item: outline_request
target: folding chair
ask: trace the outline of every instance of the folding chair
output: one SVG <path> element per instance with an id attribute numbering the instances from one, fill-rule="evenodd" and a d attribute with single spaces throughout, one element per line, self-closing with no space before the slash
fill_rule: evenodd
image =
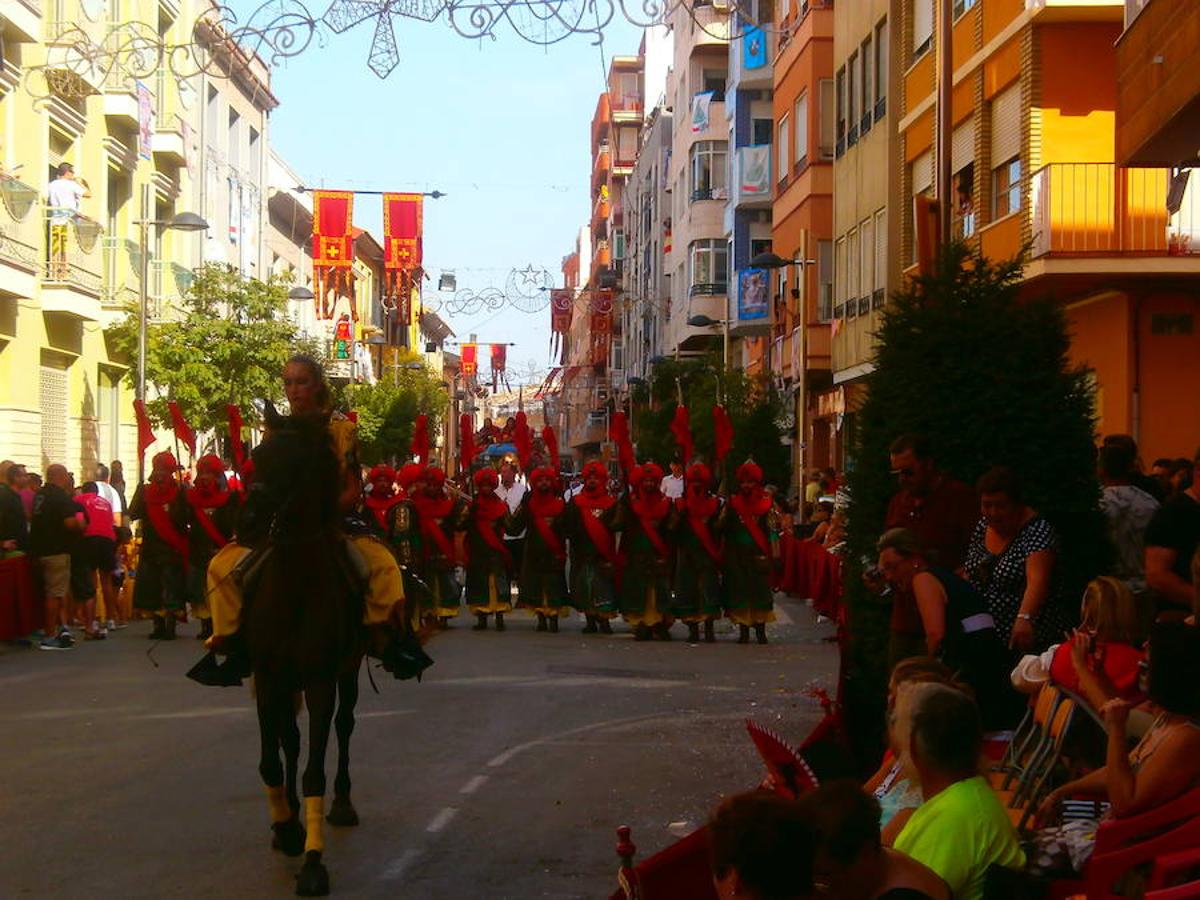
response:
<path id="1" fill-rule="evenodd" d="M 1024 774 L 1031 760 L 1037 757 L 1040 751 L 1048 741 L 1048 726 L 1063 696 L 1058 688 L 1048 682 L 1041 689 L 1033 705 L 1026 713 L 1015 732 L 1004 757 L 995 769 L 988 773 L 988 780 L 994 789 L 1009 790 L 1014 780 L 1019 780 Z"/>
<path id="2" fill-rule="evenodd" d="M 1023 830 L 1040 801 L 1047 782 L 1061 756 L 1063 745 L 1078 708 L 1074 701 L 1063 698 L 1057 707 L 1047 730 L 1048 739 L 1039 757 L 1032 761 L 1027 770 L 1026 777 L 1021 779 L 1015 791 L 1011 792 L 1002 791 L 998 792 L 1009 808 L 1009 818 L 1019 830 Z"/>

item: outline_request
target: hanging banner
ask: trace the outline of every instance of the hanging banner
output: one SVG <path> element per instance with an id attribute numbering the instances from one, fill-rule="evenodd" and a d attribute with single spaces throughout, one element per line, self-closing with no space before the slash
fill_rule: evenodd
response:
<path id="1" fill-rule="evenodd" d="M 490 344 L 490 361 L 493 393 L 497 390 L 498 384 L 504 382 L 507 388 L 506 377 L 506 361 L 507 345 L 502 343 Z"/>
<path id="2" fill-rule="evenodd" d="M 416 193 L 384 193 L 383 198 L 385 292 L 397 300 L 396 315 L 404 326 L 411 324 L 411 293 L 417 271 L 422 266 L 423 248 L 423 195 Z"/>
<path id="3" fill-rule="evenodd" d="M 761 27 L 755 26 L 744 33 L 742 42 L 743 54 L 743 68 L 747 70 L 761 69 L 767 65 L 767 42 L 766 35 Z"/>
<path id="4" fill-rule="evenodd" d="M 769 310 L 769 274 L 766 269 L 751 268 L 740 270 L 738 280 L 738 305 L 737 310 L 739 322 L 760 321 L 768 318 Z"/>
<path id="5" fill-rule="evenodd" d="M 317 317 L 323 319 L 330 318 L 332 305 L 329 301 L 343 295 L 351 298 L 353 291 L 353 196 L 352 192 L 315 190 L 313 194 L 313 286 Z"/>
<path id="6" fill-rule="evenodd" d="M 691 127 L 692 133 L 699 133 L 707 130 L 710 125 L 710 109 L 714 96 L 713 90 L 694 94 L 692 106 Z"/>
<path id="7" fill-rule="evenodd" d="M 231 243 L 238 244 L 241 239 L 241 216 L 242 212 L 241 199 L 241 188 L 240 183 L 235 176 L 229 176 L 227 180 L 228 188 L 228 215 L 229 239 Z M 240 255 L 238 256 L 238 264 L 240 269 Z"/>
<path id="8" fill-rule="evenodd" d="M 478 368 L 477 344 L 473 343 L 465 343 L 461 345 L 461 373 L 465 379 L 473 379 L 477 376 Z"/>
<path id="9" fill-rule="evenodd" d="M 741 167 L 739 188 L 742 194 L 757 196 L 770 196 L 770 145 L 756 145 L 739 148 Z"/>
<path id="10" fill-rule="evenodd" d="M 559 354 L 564 346 L 564 337 L 569 331 L 571 326 L 573 309 L 573 298 L 571 289 L 553 289 L 551 293 L 550 301 L 551 317 L 551 356 Z"/>
<path id="11" fill-rule="evenodd" d="M 591 337 L 590 358 L 591 364 L 596 367 L 607 366 L 611 344 L 613 300 L 612 291 L 602 290 L 594 293 L 590 306 L 590 333 Z"/>
<path id="12" fill-rule="evenodd" d="M 150 160 L 152 153 L 152 138 L 155 127 L 155 116 L 153 96 L 148 85 L 138 80 L 135 84 L 138 108 L 138 154 L 141 159 Z"/>

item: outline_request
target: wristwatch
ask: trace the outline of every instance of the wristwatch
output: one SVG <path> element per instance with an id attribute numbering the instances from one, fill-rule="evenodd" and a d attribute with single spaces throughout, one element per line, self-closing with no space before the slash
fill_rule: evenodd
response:
<path id="1" fill-rule="evenodd" d="M 1017 619 L 1026 621 L 1032 623 L 1034 620 L 1034 615 L 1027 613 L 1021 612 L 1017 614 Z"/>

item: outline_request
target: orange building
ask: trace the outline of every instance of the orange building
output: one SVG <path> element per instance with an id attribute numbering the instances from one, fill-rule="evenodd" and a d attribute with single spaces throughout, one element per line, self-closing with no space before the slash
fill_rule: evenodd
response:
<path id="1" fill-rule="evenodd" d="M 1178 187 L 1170 198 L 1171 171 L 1165 168 L 1127 168 L 1117 162 L 1118 40 L 1122 41 L 1124 2 L 1116 0 L 954 0 L 950 203 L 954 234 L 977 244 L 989 258 L 1009 258 L 1028 246 L 1024 295 L 1054 297 L 1065 309 L 1072 339 L 1071 359 L 1094 370 L 1097 390 L 1098 433 L 1130 433 L 1138 439 L 1144 458 L 1189 454 L 1200 439 L 1200 405 L 1195 402 L 1200 384 L 1200 335 L 1194 329 L 1200 268 L 1200 189 Z M 935 193 L 936 153 L 935 31 L 940 0 L 900 0 L 901 22 L 894 52 L 901 56 L 899 140 L 901 242 L 899 252 L 908 272 L 916 266 L 912 198 Z M 1154 0 L 1141 15 L 1173 3 Z"/>

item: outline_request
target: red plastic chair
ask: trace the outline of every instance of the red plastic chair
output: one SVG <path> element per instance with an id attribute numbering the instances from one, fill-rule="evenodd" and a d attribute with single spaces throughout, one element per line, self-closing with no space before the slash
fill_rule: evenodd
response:
<path id="1" fill-rule="evenodd" d="M 718 900 L 710 869 L 707 827 L 703 827 L 637 864 L 632 863 L 636 848 L 631 839 L 631 832 L 628 826 L 621 826 L 617 829 L 618 839 L 617 852 L 622 864 L 618 874 L 618 890 L 610 896 L 610 900 Z"/>
<path id="2" fill-rule="evenodd" d="M 1098 830 L 1093 858 L 1145 840 L 1165 830 L 1179 825 L 1191 819 L 1200 818 L 1200 786 L 1172 801 L 1141 814 L 1104 821 Z"/>
<path id="3" fill-rule="evenodd" d="M 1160 857 L 1176 851 L 1194 849 L 1200 842 L 1200 816 L 1195 816 L 1182 824 L 1154 837 L 1105 853 L 1094 853 L 1088 863 L 1085 875 L 1088 900 L 1119 900 L 1123 895 L 1113 893 L 1112 886 L 1117 879 L 1135 867 L 1145 863 L 1151 863 Z M 1099 833 L 1096 840 L 1099 846 Z"/>
<path id="4" fill-rule="evenodd" d="M 1147 887 L 1145 900 L 1193 900 L 1200 897 L 1200 846 L 1193 849 L 1167 854 L 1158 858 L 1155 862 Z M 1191 877 L 1189 881 L 1182 883 L 1173 883 L 1182 877 Z"/>

